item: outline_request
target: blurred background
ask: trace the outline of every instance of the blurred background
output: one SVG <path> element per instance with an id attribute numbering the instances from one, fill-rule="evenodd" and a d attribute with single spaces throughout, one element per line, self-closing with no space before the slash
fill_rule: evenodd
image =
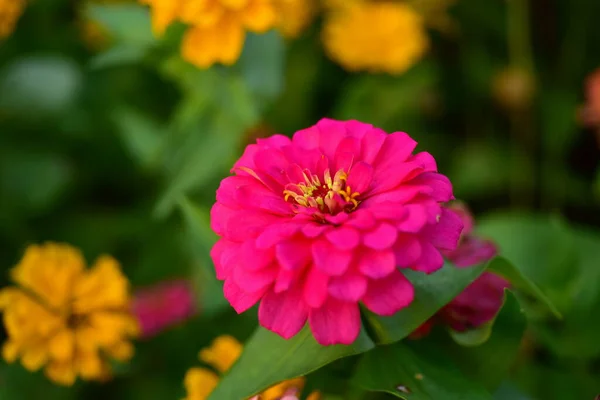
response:
<path id="1" fill-rule="evenodd" d="M 82 249 L 90 263 L 103 252 L 118 258 L 135 291 L 169 280 L 182 279 L 193 285 L 197 312 L 192 319 L 138 342 L 133 362 L 117 367 L 117 377 L 107 384 L 79 383 L 71 388 L 56 387 L 40 374 L 29 374 L 19 365 L 0 364 L 0 399 L 182 399 L 184 371 L 197 363 L 197 352 L 219 334 L 228 332 L 243 340 L 256 327 L 253 313 L 238 316 L 227 307 L 214 276 L 208 252 L 215 239 L 208 224 L 217 186 L 248 142 L 277 132 L 289 135 L 326 117 L 361 120 L 391 131 L 406 131 L 419 142 L 419 148 L 435 155 L 440 171 L 451 178 L 456 197 L 468 203 L 478 219 L 478 231 L 497 242 L 502 253 L 539 284 L 566 316 L 562 322 L 541 317 L 530 326 L 518 361 L 496 399 L 591 399 L 600 392 L 600 231 L 600 69 L 600 31 L 595 28 L 600 2 L 589 0 L 406 0 L 422 15 L 430 44 L 425 55 L 403 72 L 394 74 L 347 70 L 324 50 L 322 30 L 328 16 L 316 3 L 303 31 L 290 39 L 273 30 L 263 35 L 248 34 L 240 60 L 232 67 L 199 68 L 182 60 L 178 50 L 183 26 L 176 25 L 160 38 L 153 36 L 148 8 L 124 1 L 32 0 L 11 17 L 21 0 L 0 0 L 0 287 L 9 284 L 8 270 L 17 263 L 28 244 L 50 241 L 67 242 Z"/>

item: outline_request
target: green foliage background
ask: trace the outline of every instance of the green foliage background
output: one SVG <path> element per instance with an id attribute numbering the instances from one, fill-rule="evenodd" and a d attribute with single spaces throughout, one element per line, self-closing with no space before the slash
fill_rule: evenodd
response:
<path id="1" fill-rule="evenodd" d="M 503 256 L 528 280 L 535 282 L 565 318 L 557 320 L 530 290 L 509 294 L 488 340 L 479 347 L 461 348 L 441 331 L 420 342 L 395 342 L 410 333 L 394 330 L 424 321 L 434 310 L 420 309 L 403 324 L 375 324 L 381 331 L 364 332 L 353 348 L 333 349 L 326 355 L 300 333 L 304 353 L 290 353 L 277 362 L 282 374 L 311 372 L 330 361 L 338 360 L 309 375 L 309 384 L 329 394 L 327 398 L 490 399 L 591 399 L 600 392 L 600 202 L 596 172 L 599 152 L 593 131 L 576 123 L 586 76 L 600 65 L 600 31 L 595 29 L 593 16 L 600 14 L 600 3 L 589 0 L 515 0 L 501 1 L 459 0 L 450 12 L 460 30 L 451 37 L 432 32 L 433 48 L 426 58 L 402 76 L 349 74 L 324 56 L 319 35 L 319 19 L 299 40 L 285 41 L 276 32 L 248 37 L 242 58 L 234 67 L 199 70 L 180 59 L 177 45 L 181 27 L 173 27 L 163 40 L 152 37 L 147 10 L 138 5 L 85 7 L 77 1 L 37 0 L 28 7 L 14 34 L 0 44 L 0 271 L 0 285 L 8 284 L 7 270 L 15 264 L 28 244 L 50 240 L 67 242 L 82 248 L 90 261 L 103 252 L 117 256 L 135 288 L 176 277 L 190 278 L 196 284 L 201 315 L 152 339 L 138 342 L 135 360 L 118 368 L 118 378 L 105 385 L 82 383 L 67 389 L 52 385 L 40 374 L 29 374 L 21 366 L 0 364 L 0 400 L 169 399 L 184 397 L 182 382 L 186 369 L 198 364 L 197 351 L 220 333 L 230 333 L 242 340 L 253 337 L 246 354 L 214 395 L 223 400 L 246 395 L 267 385 L 273 360 L 288 344 L 261 330 L 255 332 L 255 312 L 237 316 L 224 301 L 207 253 L 215 239 L 207 217 L 219 182 L 252 137 L 251 130 L 260 125 L 288 135 L 325 117 L 362 120 L 392 131 L 405 130 L 438 159 L 438 168 L 452 179 L 457 197 L 468 202 L 479 218 L 478 232 L 496 240 Z M 532 70 L 536 91 L 530 103 L 512 110 L 502 106 L 493 82 L 508 65 Z M 84 18 L 93 18 L 105 26 L 113 42 L 101 52 L 90 50 L 79 28 Z M 406 395 L 394 388 L 402 383 L 412 390 Z M 435 379 L 415 380 L 415 370 Z M 444 288 L 449 300 L 461 289 Z M 256 386 L 245 391 L 244 374 Z M 319 353 L 320 365 L 309 365 Z M 526 327 L 521 307 L 529 319 Z"/>

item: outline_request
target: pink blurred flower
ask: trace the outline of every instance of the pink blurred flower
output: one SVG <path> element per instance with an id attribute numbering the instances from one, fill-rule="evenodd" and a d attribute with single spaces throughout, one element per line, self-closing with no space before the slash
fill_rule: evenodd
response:
<path id="1" fill-rule="evenodd" d="M 474 220 L 468 208 L 462 203 L 457 202 L 450 205 L 449 208 L 459 215 L 464 224 L 464 228 L 461 235 L 458 247 L 450 251 L 444 251 L 442 255 L 458 267 L 468 267 L 477 265 L 490 260 L 497 254 L 497 249 L 495 244 L 490 240 L 480 238 L 472 234 L 474 224 Z"/>
<path id="2" fill-rule="evenodd" d="M 463 331 L 477 327 L 493 319 L 503 304 L 504 289 L 511 285 L 503 278 L 491 272 L 485 272 L 480 276 L 447 305 L 440 310 L 429 320 L 411 334 L 411 338 L 417 339 L 427 335 L 435 324 L 441 324 L 449 326 L 452 330 Z M 461 203 L 455 203 L 449 206 L 463 220 L 464 228 L 456 250 L 444 252 L 444 256 L 458 267 L 472 267 L 491 260 L 497 253 L 497 246 L 491 241 L 480 238 L 472 234 L 474 219 L 467 207 Z"/>
<path id="3" fill-rule="evenodd" d="M 315 126 L 296 132 L 292 139 L 278 134 L 258 141 L 247 148 L 232 170 L 235 175 L 224 179 L 217 192 L 217 201 L 211 211 L 211 227 L 221 238 L 211 251 L 218 279 L 225 280 L 224 295 L 239 314 L 260 301 L 259 318 L 261 325 L 285 338 L 293 337 L 308 322 L 317 341 L 324 345 L 352 343 L 359 334 L 361 323 L 358 303 L 362 302 L 370 310 L 379 315 L 391 315 L 413 302 L 414 292 L 412 285 L 401 272 L 404 267 L 430 274 L 444 265 L 440 250 L 450 251 L 455 248 L 462 228 L 460 217 L 440 204 L 453 198 L 451 184 L 446 177 L 438 173 L 434 158 L 428 153 L 413 153 L 417 143 L 404 132 L 388 134 L 380 129 L 357 121 L 345 122 L 323 119 Z"/>
<path id="4" fill-rule="evenodd" d="M 584 105 L 580 111 L 580 118 L 582 123 L 587 126 L 598 128 L 600 127 L 600 69 L 597 69 L 588 76 L 585 83 L 586 104 Z"/>
<path id="5" fill-rule="evenodd" d="M 441 322 L 447 325 L 452 329 L 458 331 L 463 331 L 480 326 L 493 319 L 502 306 L 504 293 L 504 289 L 511 285 L 505 279 L 491 272 L 484 272 L 460 294 L 447 305 L 438 312 L 438 316 Z"/>
<path id="6" fill-rule="evenodd" d="M 140 326 L 142 337 L 151 337 L 174 325 L 182 322 L 196 313 L 196 306 L 195 295 L 190 283 L 185 280 L 174 280 L 165 282 L 139 290 L 135 293 L 132 306 L 133 312 L 137 319 Z"/>

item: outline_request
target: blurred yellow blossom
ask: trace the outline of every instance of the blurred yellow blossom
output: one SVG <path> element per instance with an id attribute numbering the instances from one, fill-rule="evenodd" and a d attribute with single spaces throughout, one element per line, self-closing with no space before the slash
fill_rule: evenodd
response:
<path id="1" fill-rule="evenodd" d="M 26 4 L 26 0 L 0 0 L 0 39 L 4 38 L 10 35 L 13 31 L 18 20 L 22 13 L 24 9 Z"/>
<path id="2" fill-rule="evenodd" d="M 201 68 L 207 68 L 216 63 L 231 65 L 235 63 L 240 56 L 245 38 L 246 31 L 263 33 L 277 25 L 277 14 L 273 0 L 138 0 L 151 6 L 154 34 L 161 35 L 170 24 L 176 21 L 186 23 L 189 27 L 184 36 L 182 43 L 182 55 L 185 60 Z"/>
<path id="3" fill-rule="evenodd" d="M 325 3 L 329 8 L 325 19 L 323 31 L 323 40 L 325 49 L 329 56 L 348 70 L 353 71 L 385 72 L 393 74 L 401 74 L 422 58 L 429 46 L 429 42 L 422 16 L 406 3 L 399 3 L 388 1 L 347 0 L 329 0 Z"/>
<path id="4" fill-rule="evenodd" d="M 212 367 L 221 374 L 227 371 L 242 353 L 242 345 L 234 338 L 225 334 L 215 339 L 209 348 L 201 350 L 199 356 L 200 360 Z M 184 381 L 187 393 L 186 400 L 205 400 L 219 383 L 219 375 L 208 368 L 191 368 L 186 374 Z M 286 396 L 298 396 L 304 387 L 305 380 L 303 377 L 285 381 L 273 386 L 262 393 L 252 398 L 252 400 L 276 400 Z M 319 400 L 321 395 L 317 392 L 313 392 L 308 398 L 308 400 Z"/>
<path id="5" fill-rule="evenodd" d="M 90 269 L 86 269 L 85 261 L 80 251 L 66 244 L 49 243 L 29 246 L 20 262 L 11 271 L 11 277 L 16 285 L 0 290 L 0 311 L 4 311 L 4 318 L 8 339 L 2 349 L 2 355 L 7 362 L 15 362 L 18 358 L 26 369 L 35 371 L 45 366 L 45 374 L 55 382 L 65 385 L 72 385 L 77 377 L 92 380 L 105 380 L 111 375 L 107 357 L 121 361 L 131 359 L 134 349 L 128 339 L 137 334 L 137 323 L 129 312 L 128 281 L 121 271 L 118 262 L 110 256 L 101 255 Z"/>
<path id="6" fill-rule="evenodd" d="M 276 8 L 279 20 L 278 28 L 284 37 L 289 38 L 297 38 L 302 32 L 312 21 L 316 14 L 317 8 L 316 0 L 275 0 Z"/>

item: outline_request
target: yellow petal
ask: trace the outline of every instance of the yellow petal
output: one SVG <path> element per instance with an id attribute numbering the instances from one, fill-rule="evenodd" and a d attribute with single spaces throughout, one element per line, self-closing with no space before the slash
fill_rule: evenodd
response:
<path id="1" fill-rule="evenodd" d="M 262 393 L 261 392 L 260 399 L 263 400 L 275 400 L 280 398 L 284 396 L 288 390 L 293 389 L 299 394 L 304 386 L 305 381 L 306 380 L 302 377 L 289 380 L 285 381 L 271 387 Z"/>
<path id="2" fill-rule="evenodd" d="M 2 348 L 2 355 L 5 360 L 9 363 L 13 363 L 18 358 L 19 352 L 19 348 L 20 346 L 15 342 L 9 340 L 5 343 L 4 344 Z"/>
<path id="3" fill-rule="evenodd" d="M 242 20 L 247 29 L 259 33 L 263 33 L 276 25 L 277 21 L 277 15 L 274 6 L 270 0 L 251 0 L 247 7 L 243 11 L 242 16 Z"/>
<path id="4" fill-rule="evenodd" d="M 77 370 L 82 378 L 91 380 L 99 378 L 103 376 L 103 364 L 100 358 L 98 353 L 78 353 L 75 361 L 75 365 Z"/>
<path id="5" fill-rule="evenodd" d="M 316 391 L 314 391 L 308 396 L 306 400 L 320 400 L 321 398 L 321 396 L 320 392 Z"/>
<path id="6" fill-rule="evenodd" d="M 54 362 L 45 367 L 45 373 L 48 378 L 57 383 L 66 386 L 71 386 L 74 384 L 76 377 L 75 371 L 72 363 L 62 363 Z"/>
<path id="7" fill-rule="evenodd" d="M 240 356 L 243 348 L 241 344 L 234 338 L 228 335 L 223 335 L 216 338 L 209 347 L 200 351 L 199 358 L 204 362 L 212 366 L 220 372 L 226 372 Z"/>
<path id="8" fill-rule="evenodd" d="M 226 20 L 213 27 L 205 28 L 197 26 L 188 30 L 185 35 L 182 42 L 182 55 L 184 59 L 200 68 L 207 68 L 216 63 L 220 62 L 226 65 L 231 65 L 238 59 L 242 49 L 245 34 L 241 26 L 233 20 Z"/>
<path id="9" fill-rule="evenodd" d="M 226 9 L 221 5 L 219 1 L 213 0 L 186 0 L 183 4 L 180 14 L 182 21 L 193 26 L 206 27 L 214 26 L 224 15 L 226 13 Z"/>
<path id="10" fill-rule="evenodd" d="M 250 0 L 220 0 L 221 3 L 226 7 L 233 10 L 239 10 L 243 8 L 247 5 Z"/>
<path id="11" fill-rule="evenodd" d="M 74 333 L 66 329 L 60 331 L 51 339 L 49 343 L 49 347 L 50 357 L 58 361 L 66 361 L 70 360 L 73 356 L 75 348 L 75 340 Z"/>
<path id="12" fill-rule="evenodd" d="M 26 369 L 33 372 L 38 370 L 44 365 L 48 358 L 48 353 L 46 349 L 42 346 L 36 346 L 24 349 L 23 348 L 23 353 L 21 358 L 21 362 Z"/>
<path id="13" fill-rule="evenodd" d="M 219 379 L 215 373 L 207 369 L 201 368 L 190 368 L 187 372 L 184 379 L 184 383 L 187 393 L 187 399 L 192 400 L 206 400 L 210 394 L 218 384 Z"/>
<path id="14" fill-rule="evenodd" d="M 106 349 L 106 353 L 111 357 L 121 362 L 126 361 L 132 358 L 134 353 L 134 348 L 132 344 L 128 342 L 122 341 Z"/>

